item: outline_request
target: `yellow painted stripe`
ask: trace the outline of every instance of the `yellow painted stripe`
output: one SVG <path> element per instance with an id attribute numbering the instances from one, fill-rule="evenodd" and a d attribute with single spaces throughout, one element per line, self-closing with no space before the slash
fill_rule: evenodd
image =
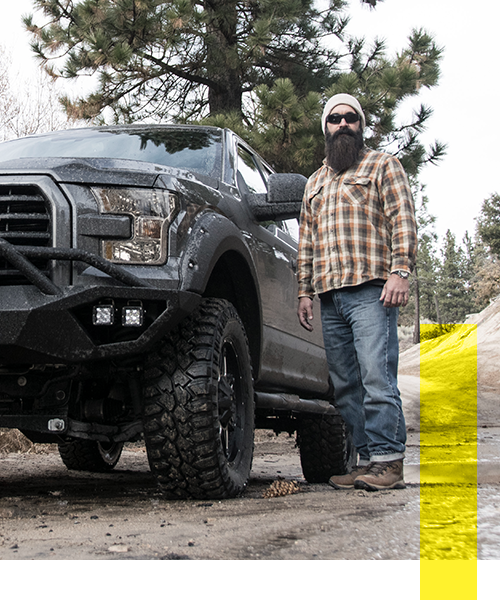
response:
<path id="1" fill-rule="evenodd" d="M 500 598 L 500 583 L 477 562 L 477 333 L 475 325 L 458 325 L 451 334 L 420 344 L 420 562 L 385 596 L 384 600 L 411 600 L 452 598 L 456 600 L 469 600 L 473 598 Z M 420 331 L 424 335 L 436 326 L 423 324 Z"/>
<path id="2" fill-rule="evenodd" d="M 439 599 L 470 600 L 477 598 L 477 329 L 475 325 L 457 325 L 452 333 L 421 343 L 420 366 L 420 560 L 421 600 Z M 421 337 L 435 326 L 421 325 Z"/>
<path id="3" fill-rule="evenodd" d="M 477 598 L 477 560 L 421 560 L 420 565 L 420 599 L 453 600 L 473 600 Z"/>

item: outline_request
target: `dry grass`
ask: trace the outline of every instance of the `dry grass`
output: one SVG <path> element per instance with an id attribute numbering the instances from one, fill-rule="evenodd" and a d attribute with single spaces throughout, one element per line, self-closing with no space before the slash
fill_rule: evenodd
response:
<path id="1" fill-rule="evenodd" d="M 401 353 L 413 346 L 413 326 L 398 326 L 399 349 Z"/>

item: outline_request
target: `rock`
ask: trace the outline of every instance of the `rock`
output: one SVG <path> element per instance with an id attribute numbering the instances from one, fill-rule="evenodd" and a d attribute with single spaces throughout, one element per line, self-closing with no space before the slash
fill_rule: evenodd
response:
<path id="1" fill-rule="evenodd" d="M 108 550 L 109 552 L 118 553 L 125 553 L 130 551 L 130 548 L 127 546 L 119 544 L 109 546 Z"/>

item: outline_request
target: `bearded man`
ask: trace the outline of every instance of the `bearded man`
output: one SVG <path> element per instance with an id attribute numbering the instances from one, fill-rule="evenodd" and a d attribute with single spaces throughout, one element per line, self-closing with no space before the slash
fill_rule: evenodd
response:
<path id="1" fill-rule="evenodd" d="M 316 293 L 320 297 L 323 335 L 330 373 L 335 393 L 335 403 L 353 437 L 359 459 L 352 472 L 330 478 L 329 483 L 336 489 L 361 488 L 369 491 L 404 488 L 403 463 L 406 439 L 406 429 L 397 382 L 398 352 L 397 324 L 399 307 L 408 304 L 409 278 L 416 259 L 417 237 L 414 205 L 407 177 L 399 161 L 392 155 L 371 150 L 364 146 L 365 115 L 358 100 L 347 94 L 336 94 L 327 102 L 322 115 L 322 126 L 326 139 L 326 157 L 322 167 L 309 178 L 303 198 L 300 225 L 298 268 L 299 297 L 298 316 L 301 326 L 312 331 L 313 298 Z"/>

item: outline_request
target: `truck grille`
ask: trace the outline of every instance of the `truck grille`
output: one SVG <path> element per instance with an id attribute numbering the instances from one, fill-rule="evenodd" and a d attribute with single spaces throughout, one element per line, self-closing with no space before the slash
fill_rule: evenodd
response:
<path id="1" fill-rule="evenodd" d="M 12 186 L 0 186 L 0 237 L 16 246 L 48 247 L 52 246 L 51 225 L 51 216 L 44 197 L 36 186 Z M 0 256 L 0 285 L 21 285 L 27 283 L 25 277 Z M 31 262 L 49 277 L 49 261 L 45 259 L 32 259 Z"/>

